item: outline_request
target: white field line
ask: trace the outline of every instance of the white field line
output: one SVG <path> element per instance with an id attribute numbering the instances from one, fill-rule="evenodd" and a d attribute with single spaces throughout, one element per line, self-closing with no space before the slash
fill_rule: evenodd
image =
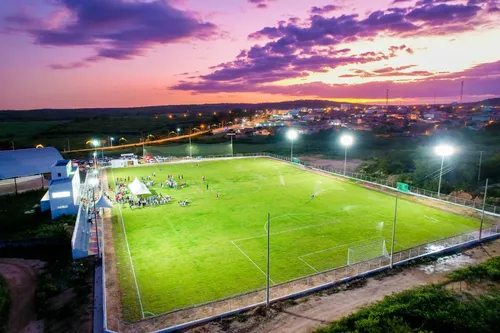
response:
<path id="1" fill-rule="evenodd" d="M 336 246 L 313 252 L 307 253 L 300 256 L 300 258 L 316 254 L 332 250 L 337 248 L 346 247 L 350 247 L 348 246 L 358 243 L 362 243 L 359 245 L 363 245 L 363 241 L 364 242 L 376 239 L 384 239 L 386 238 L 379 236 L 375 236 L 377 237 L 368 238 L 361 240 L 343 244 Z"/>
<path id="2" fill-rule="evenodd" d="M 397 225 L 401 225 L 401 223 L 404 227 L 408 227 L 413 229 L 417 229 L 425 232 L 432 235 L 438 239 L 442 238 L 444 236 L 435 233 L 431 231 L 424 227 L 419 226 L 421 227 L 414 226 L 410 223 L 405 223 L 405 221 L 398 218 L 397 217 L 397 222 L 396 220 Z M 373 215 L 375 215 L 379 216 L 382 218 L 387 218 L 380 214 L 377 213 Z M 397 231 L 397 226 L 396 229 Z"/>
<path id="3" fill-rule="evenodd" d="M 267 277 L 267 275 L 252 259 L 240 248 L 233 242 L 235 241 L 231 241 L 231 242 L 246 258 L 250 260 L 250 261 L 259 271 L 263 273 L 263 275 Z M 276 283 L 270 278 L 269 280 L 274 284 Z"/>
<path id="4" fill-rule="evenodd" d="M 320 272 L 311 265 L 304 260 L 299 256 L 300 257 L 296 257 L 306 265 L 312 269 L 317 273 L 318 273 Z"/>
<path id="5" fill-rule="evenodd" d="M 426 215 L 424 215 L 427 219 L 432 220 L 435 222 L 439 222 L 439 220 L 433 217 Z"/>
<path id="6" fill-rule="evenodd" d="M 347 222 L 347 221 L 366 217 L 371 216 L 370 214 L 362 216 L 356 217 L 351 217 L 346 219 L 340 220 L 327 215 L 316 214 L 304 213 L 299 213 L 295 214 L 287 214 L 281 215 L 271 218 L 271 220 L 289 216 L 291 217 L 300 216 L 315 216 L 326 217 L 336 221 L 317 224 L 310 225 L 298 228 L 290 229 L 278 232 L 271 233 L 271 235 L 281 234 L 295 231 L 304 229 L 333 224 L 341 222 Z M 267 221 L 265 221 L 264 228 L 265 234 L 257 236 L 250 237 L 233 240 L 235 242 L 252 239 L 267 236 Z"/>
<path id="7" fill-rule="evenodd" d="M 119 213 L 120 211 L 121 222 L 125 238 L 125 240 L 132 270 L 137 293 L 140 307 L 142 315 L 142 318 L 145 318 L 145 314 L 143 306 L 140 292 L 134 267 L 129 245 L 128 241 L 122 213 L 121 208 L 121 206 L 118 202 Z M 114 173 L 112 169 L 113 178 L 114 180 Z"/>

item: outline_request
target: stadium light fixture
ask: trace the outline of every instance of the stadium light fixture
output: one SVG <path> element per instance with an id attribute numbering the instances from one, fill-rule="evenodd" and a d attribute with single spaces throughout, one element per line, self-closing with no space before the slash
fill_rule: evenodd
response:
<path id="1" fill-rule="evenodd" d="M 453 154 L 455 149 L 451 146 L 446 144 L 442 144 L 435 147 L 435 153 L 439 156 L 441 156 L 441 163 L 439 179 L 437 196 L 440 197 L 440 193 L 442 180 L 443 169 L 444 163 L 444 158 Z"/>
<path id="2" fill-rule="evenodd" d="M 92 141 L 92 145 L 95 147 L 99 146 L 99 140 L 93 139 Z"/>
<path id="3" fill-rule="evenodd" d="M 286 135 L 287 137 L 291 142 L 291 161 L 293 164 L 293 147 L 294 141 L 298 138 L 298 134 L 299 134 L 297 130 L 293 128 L 291 128 L 287 131 Z"/>
<path id="4" fill-rule="evenodd" d="M 343 134 L 340 138 L 340 142 L 343 147 L 344 145 L 345 151 L 344 170 L 343 174 L 346 175 L 347 159 L 347 148 L 353 145 L 354 141 L 354 139 L 352 135 L 348 134 Z"/>

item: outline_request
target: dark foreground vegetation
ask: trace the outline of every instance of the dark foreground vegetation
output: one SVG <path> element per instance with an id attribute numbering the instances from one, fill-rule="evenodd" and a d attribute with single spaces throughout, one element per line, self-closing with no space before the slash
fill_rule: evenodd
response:
<path id="1" fill-rule="evenodd" d="M 0 333 L 3 333 L 7 331 L 7 328 L 9 312 L 10 298 L 6 283 L 2 276 L 0 274 Z"/>
<path id="2" fill-rule="evenodd" d="M 0 225 L 1 229 L 0 236 L 0 241 L 22 240 L 48 238 L 66 240 L 70 240 L 75 222 L 75 216 L 64 216 L 56 220 L 51 220 L 50 211 L 45 212 L 41 212 L 39 207 L 40 199 L 44 196 L 44 191 L 31 191 L 16 195 L 6 195 L 0 196 Z"/>
<path id="3" fill-rule="evenodd" d="M 408 290 L 392 296 L 387 296 L 384 300 L 363 309 L 334 323 L 329 327 L 318 330 L 317 333 L 344 333 L 351 332 L 362 333 L 397 332 L 401 333 L 432 332 L 493 332 L 497 332 L 500 325 L 500 291 L 499 287 L 500 277 L 500 257 L 491 259 L 482 265 L 474 266 L 456 271 L 450 275 L 450 281 L 464 281 L 467 287 L 460 291 L 446 289 L 446 285 L 431 285 Z"/>
<path id="4" fill-rule="evenodd" d="M 92 284 L 93 280 L 92 276 L 94 267 L 93 258 L 76 261 L 61 259 L 49 261 L 39 276 L 35 300 L 38 319 L 44 321 L 44 326 L 48 332 L 90 332 L 92 329 L 91 325 L 93 296 L 92 289 Z"/>

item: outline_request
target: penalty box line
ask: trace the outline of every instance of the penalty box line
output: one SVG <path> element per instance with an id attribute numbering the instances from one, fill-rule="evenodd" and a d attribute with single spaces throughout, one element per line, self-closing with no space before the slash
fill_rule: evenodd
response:
<path id="1" fill-rule="evenodd" d="M 233 242 L 235 241 L 231 241 L 232 244 L 254 265 L 263 275 L 267 277 L 267 275 L 252 259 L 239 247 Z M 270 278 L 269 279 L 273 284 L 277 284 Z"/>
<path id="2" fill-rule="evenodd" d="M 339 222 L 343 222 L 368 216 L 372 214 L 368 214 L 360 217 L 354 217 L 342 220 L 332 218 L 336 221 L 324 223 L 311 225 L 298 228 L 291 229 L 275 233 L 271 233 L 271 235 L 277 235 L 310 228 L 315 227 L 334 224 Z M 267 234 L 263 235 L 233 240 L 231 242 L 255 267 L 266 276 L 268 275 L 236 244 L 236 242 L 248 240 L 265 237 Z M 289 216 L 311 215 L 318 216 L 325 216 L 327 215 L 311 214 L 307 214 L 289 214 L 281 215 L 274 218 Z M 318 272 L 314 267 L 301 258 L 306 255 L 296 257 L 305 264 L 316 272 Z M 339 247 L 351 244 L 353 243 L 348 243 L 346 244 L 337 246 Z M 266 227 L 267 221 L 263 228 L 267 231 Z M 276 283 L 270 279 L 270 280 L 274 285 Z M 375 237 L 376 238 L 384 238 L 380 236 Z M 324 250 L 318 252 L 320 252 L 328 250 L 328 249 Z"/>
<path id="3" fill-rule="evenodd" d="M 384 237 L 380 236 L 376 236 L 376 237 L 367 238 L 362 240 L 343 244 L 336 246 L 317 251 L 308 253 L 302 255 L 297 257 L 299 260 L 312 269 L 317 273 L 321 272 L 318 270 L 312 265 L 303 258 L 305 257 L 321 253 L 340 248 L 345 247 L 348 249 L 350 245 L 358 244 L 355 246 L 361 246 L 365 243 L 378 239 L 383 240 L 388 240 Z M 405 246 L 395 241 L 395 245 L 397 245 L 404 249 L 405 248 L 407 248 Z"/>
<path id="4" fill-rule="evenodd" d="M 271 235 L 277 235 L 296 231 L 311 228 L 322 226 L 329 225 L 341 222 L 346 222 L 352 220 L 363 218 L 372 215 L 368 214 L 363 216 L 356 217 L 352 217 L 342 220 L 325 215 L 303 213 L 305 214 L 287 214 L 278 216 L 270 219 L 276 219 L 281 217 L 306 215 L 319 216 L 330 218 L 335 221 L 323 223 L 308 225 L 303 227 L 295 228 L 277 232 L 271 232 Z M 233 240 L 230 242 L 238 242 L 258 238 L 267 237 L 267 233 L 266 233 L 261 235 Z M 264 225 L 264 230 L 267 232 L 267 222 Z"/>

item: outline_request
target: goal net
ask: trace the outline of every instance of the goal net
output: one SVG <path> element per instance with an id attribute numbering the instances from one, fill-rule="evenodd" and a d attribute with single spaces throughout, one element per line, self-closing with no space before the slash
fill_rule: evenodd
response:
<path id="1" fill-rule="evenodd" d="M 384 238 L 366 243 L 356 246 L 348 248 L 348 253 L 347 264 L 350 265 L 369 260 L 382 256 L 389 257 L 389 254 L 387 250 L 386 242 Z"/>

